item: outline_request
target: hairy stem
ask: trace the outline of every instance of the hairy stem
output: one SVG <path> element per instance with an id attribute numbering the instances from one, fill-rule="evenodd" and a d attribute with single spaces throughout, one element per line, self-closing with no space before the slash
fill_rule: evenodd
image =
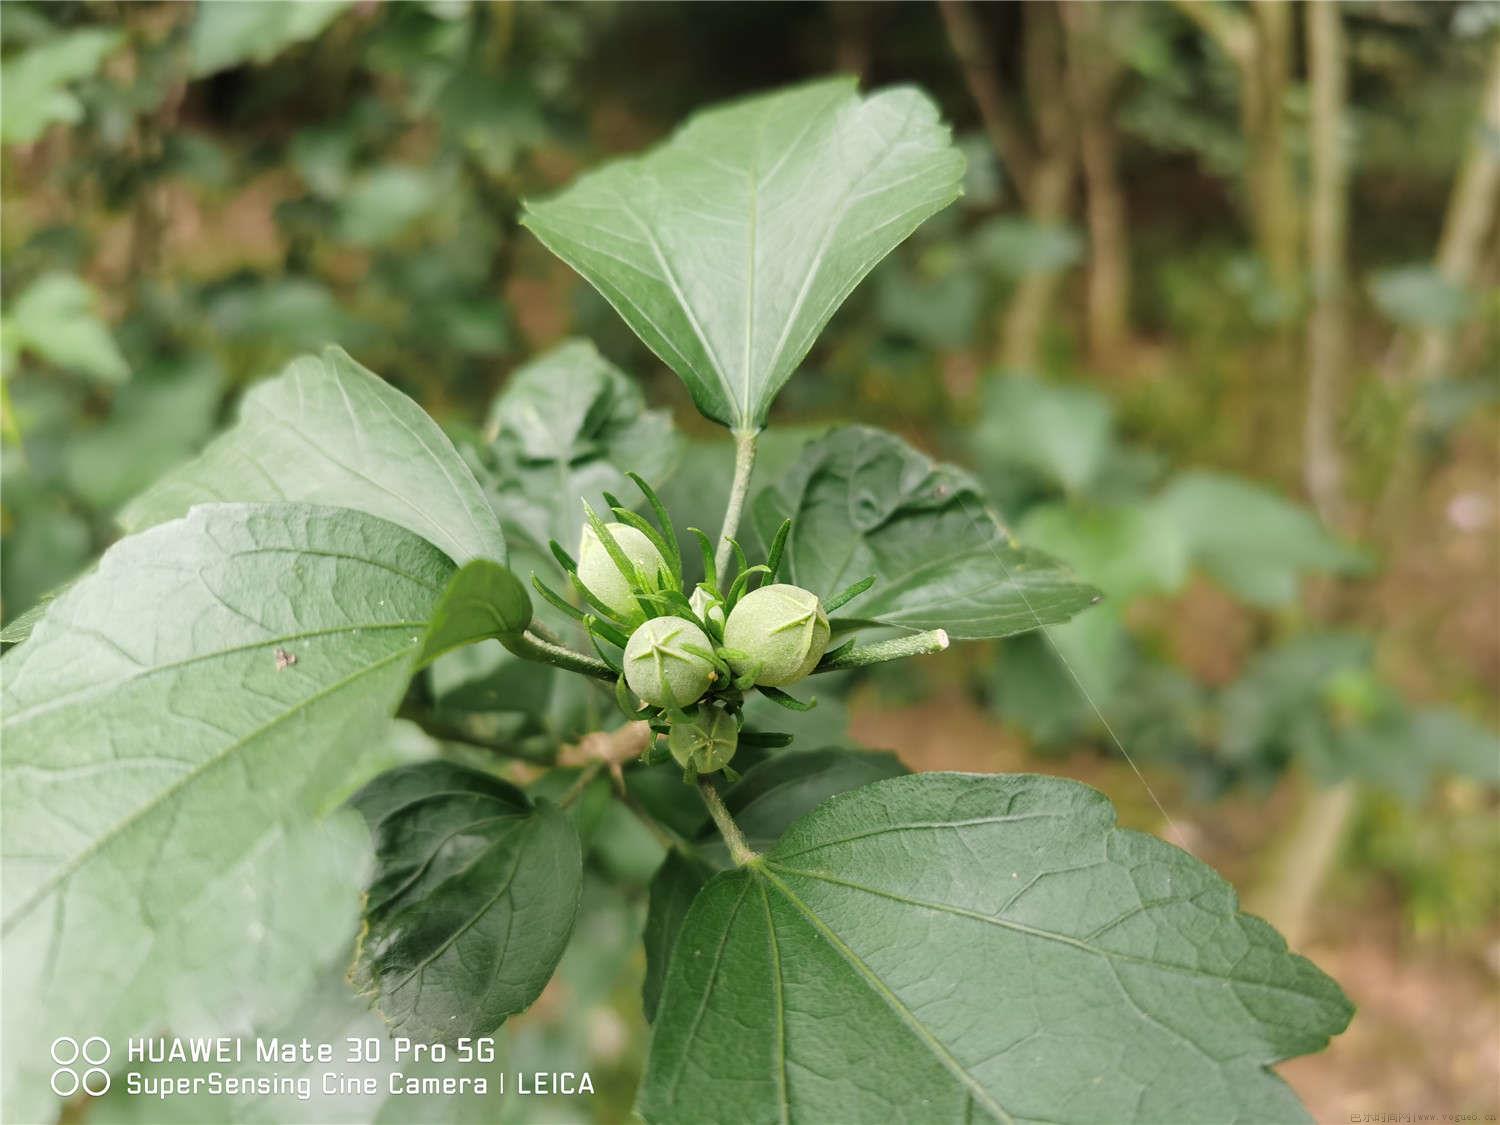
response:
<path id="1" fill-rule="evenodd" d="M 507 649 L 522 658 L 553 665 L 564 669 L 611 682 L 617 681 L 618 674 L 601 660 L 575 651 L 560 644 L 545 640 L 529 630 L 523 633 L 500 638 Z"/>
<path id="2" fill-rule="evenodd" d="M 732 551 L 730 540 L 736 536 L 748 491 L 756 453 L 757 431 L 736 433 L 735 467 L 733 479 L 715 556 L 715 569 L 722 578 L 725 573 Z"/>
<path id="3" fill-rule="evenodd" d="M 848 670 L 906 657 L 931 654 L 943 651 L 949 646 L 949 638 L 945 630 L 938 629 L 913 634 L 863 646 L 856 646 L 831 660 L 826 661 L 815 668 L 814 673 Z"/>
<path id="4" fill-rule="evenodd" d="M 698 784 L 700 794 L 736 865 L 744 866 L 758 858 L 748 846 L 742 833 L 724 805 L 717 791 L 709 781 L 700 777 Z"/>

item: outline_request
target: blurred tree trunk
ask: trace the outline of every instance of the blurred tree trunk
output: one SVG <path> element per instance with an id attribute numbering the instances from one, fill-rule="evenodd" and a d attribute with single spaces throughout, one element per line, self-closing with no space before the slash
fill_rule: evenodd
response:
<path id="1" fill-rule="evenodd" d="M 1292 5 L 1281 0 L 1254 0 L 1245 10 L 1217 0 L 1177 0 L 1179 8 L 1202 29 L 1233 63 L 1239 75 L 1241 123 L 1247 147 L 1245 182 L 1256 245 L 1274 283 L 1285 294 L 1295 293 L 1299 263 L 1298 203 L 1287 136 L 1286 95 L 1290 80 L 1292 49 Z"/>
<path id="2" fill-rule="evenodd" d="M 1500 157 L 1494 138 L 1500 134 L 1500 43 L 1497 39 L 1484 84 L 1474 136 L 1453 187 L 1435 257 L 1435 269 L 1446 282 L 1462 289 L 1472 288 L 1480 273 L 1500 199 Z M 1371 529 L 1407 527 L 1407 514 L 1420 497 L 1421 481 L 1415 437 L 1423 420 L 1420 388 L 1445 374 L 1454 356 L 1457 325 L 1399 333 L 1384 359 L 1383 372 L 1386 381 L 1410 396 L 1393 444 L 1394 452 L 1376 509 L 1370 518 Z"/>
<path id="3" fill-rule="evenodd" d="M 1026 101 L 1031 110 L 1029 123 L 1017 113 L 1003 83 L 986 29 L 964 0 L 940 0 L 940 10 L 952 50 L 959 62 L 987 135 L 1033 222 L 1052 226 L 1066 221 L 1070 210 L 1078 157 L 1073 118 L 1063 81 L 1064 61 L 1062 27 L 1055 7 L 1038 3 L 1024 5 L 1023 76 Z M 1056 270 L 1025 273 L 1005 309 L 996 358 L 1004 368 L 1034 368 L 1039 357 L 1041 338 L 1063 274 Z"/>
<path id="4" fill-rule="evenodd" d="M 1119 141 L 1112 114 L 1124 71 L 1107 38 L 1111 17 L 1098 0 L 1064 0 L 1058 5 L 1066 33 L 1068 86 L 1077 121 L 1078 141 L 1084 182 L 1089 244 L 1088 301 L 1087 305 L 1089 349 L 1093 364 L 1102 367 L 1117 365 L 1130 339 L 1130 265 L 1126 199 L 1119 175 Z"/>
<path id="5" fill-rule="evenodd" d="M 1311 110 L 1309 134 L 1311 185 L 1308 222 L 1308 268 L 1313 303 L 1307 326 L 1307 391 L 1303 436 L 1304 487 L 1322 519 L 1332 528 L 1344 528 L 1348 517 L 1338 425 L 1348 349 L 1347 287 L 1348 207 L 1349 178 L 1344 138 L 1347 97 L 1347 63 L 1340 5 L 1329 0 L 1315 0 L 1305 6 Z M 1357 788 L 1351 780 L 1305 793 L 1297 818 L 1275 856 L 1254 908 L 1276 926 L 1294 947 L 1305 939 L 1322 888 L 1338 859 L 1345 831 L 1357 804 Z M 1313 611 L 1322 618 L 1337 614 L 1326 588 Z"/>
<path id="6" fill-rule="evenodd" d="M 1475 278 L 1500 201 L 1500 119 L 1500 38 L 1496 42 L 1482 96 L 1480 119 L 1452 192 L 1435 258 L 1435 267 L 1444 280 L 1459 288 L 1469 288 Z M 1456 331 L 1452 326 L 1425 328 L 1413 339 L 1399 343 L 1397 353 L 1411 356 L 1409 364 L 1396 360 L 1387 373 L 1397 373 L 1417 386 L 1442 376 L 1451 362 Z"/>
<path id="7" fill-rule="evenodd" d="M 1344 139 L 1348 80 L 1341 10 L 1336 3 L 1316 2 L 1306 5 L 1311 112 L 1309 141 L 1311 184 L 1308 231 L 1308 261 L 1312 303 L 1307 329 L 1308 386 L 1304 428 L 1304 477 L 1306 490 L 1324 521 L 1333 528 L 1344 528 L 1347 518 L 1338 422 L 1348 353 L 1347 291 L 1348 201 L 1348 171 Z"/>

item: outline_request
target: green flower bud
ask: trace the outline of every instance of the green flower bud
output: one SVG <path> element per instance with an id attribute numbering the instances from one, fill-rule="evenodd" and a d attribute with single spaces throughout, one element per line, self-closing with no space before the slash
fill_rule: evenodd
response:
<path id="1" fill-rule="evenodd" d="M 809 591 L 789 584 L 774 584 L 750 592 L 740 599 L 728 617 L 724 631 L 724 647 L 745 653 L 744 671 L 755 670 L 755 684 L 762 686 L 784 686 L 802 679 L 812 671 L 826 650 L 830 639 L 830 625 L 819 599 Z"/>
<path id="2" fill-rule="evenodd" d="M 582 531 L 577 560 L 577 575 L 584 587 L 598 600 L 626 621 L 639 620 L 643 613 L 633 593 L 631 581 L 619 570 L 609 552 L 592 527 L 586 523 Z M 641 531 L 626 524 L 616 522 L 605 525 L 627 558 L 641 570 L 649 582 L 666 569 L 666 562 L 655 546 Z"/>
<path id="3" fill-rule="evenodd" d="M 684 769 L 699 773 L 711 773 L 728 764 L 735 754 L 738 737 L 738 725 L 732 716 L 715 706 L 705 705 L 691 718 L 679 719 L 671 724 L 667 740 L 668 748 L 675 759 Z"/>
<path id="4" fill-rule="evenodd" d="M 630 689 L 645 702 L 661 707 L 678 708 L 686 707 L 701 698 L 715 677 L 714 665 L 707 659 L 689 649 L 712 652 L 712 643 L 697 625 L 683 618 L 669 616 L 650 619 L 638 627 L 629 639 L 625 652 L 625 678 Z"/>
<path id="5" fill-rule="evenodd" d="M 710 595 L 701 587 L 696 587 L 689 598 L 689 603 L 692 610 L 700 619 L 717 623 L 721 629 L 725 621 L 725 616 L 722 603 L 715 601 L 710 605 Z"/>

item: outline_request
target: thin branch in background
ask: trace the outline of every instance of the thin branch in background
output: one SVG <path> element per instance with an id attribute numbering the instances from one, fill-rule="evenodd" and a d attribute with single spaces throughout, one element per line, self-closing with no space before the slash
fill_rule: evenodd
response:
<path id="1" fill-rule="evenodd" d="M 1332 2 L 1306 5 L 1311 103 L 1309 150 L 1311 185 L 1309 216 L 1309 271 L 1313 301 L 1307 328 L 1307 399 L 1304 424 L 1304 478 L 1306 490 L 1324 521 L 1331 527 L 1342 528 L 1348 515 L 1343 489 L 1343 459 L 1339 441 L 1340 400 L 1348 352 L 1347 285 L 1348 169 L 1344 139 L 1348 80 L 1341 8 Z"/>
<path id="2" fill-rule="evenodd" d="M 1036 156 L 1021 119 L 1015 112 L 1002 84 L 999 69 L 988 39 L 976 15 L 966 0 L 939 0 L 938 7 L 952 52 L 959 63 L 969 92 L 978 110 L 984 130 L 1002 164 L 1006 176 L 1015 186 L 1023 201 L 1028 201 Z"/>
<path id="3" fill-rule="evenodd" d="M 1500 202 L 1500 104 L 1500 38 L 1496 39 L 1482 96 L 1479 119 L 1452 193 L 1435 258 L 1435 268 L 1444 281 L 1458 288 L 1468 288 L 1476 276 Z M 1417 386 L 1443 376 L 1451 360 L 1455 330 L 1453 326 L 1431 327 L 1422 330 L 1413 344 L 1413 358 L 1406 377 Z"/>
<path id="4" fill-rule="evenodd" d="M 1107 8 L 1097 0 L 1074 0 L 1058 5 L 1065 32 L 1066 78 L 1077 124 L 1089 247 L 1087 298 L 1087 320 L 1090 357 L 1095 367 L 1118 366 L 1130 340 L 1130 261 L 1128 209 L 1119 171 L 1119 134 L 1113 119 L 1124 71 L 1110 40 L 1110 31 L 1122 14 L 1127 18 L 1134 13 L 1124 8 Z"/>

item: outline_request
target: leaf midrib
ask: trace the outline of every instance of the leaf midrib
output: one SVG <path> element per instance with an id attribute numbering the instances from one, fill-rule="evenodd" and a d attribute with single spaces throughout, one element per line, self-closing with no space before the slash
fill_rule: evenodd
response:
<path id="1" fill-rule="evenodd" d="M 747 867 L 752 877 L 766 881 L 820 934 L 897 1017 L 929 1050 L 936 1059 L 969 1092 L 969 1097 L 989 1111 L 991 1116 L 1008 1125 L 1014 1125 L 1015 1119 L 964 1066 L 926 1024 L 922 1022 L 859 955 L 836 933 L 783 881 L 770 870 L 772 864 L 766 860 Z"/>

